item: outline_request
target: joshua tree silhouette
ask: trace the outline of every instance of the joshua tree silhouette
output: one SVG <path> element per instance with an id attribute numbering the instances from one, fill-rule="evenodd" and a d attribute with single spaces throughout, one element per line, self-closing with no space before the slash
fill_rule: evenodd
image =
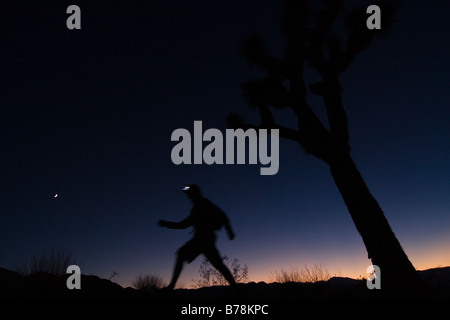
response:
<path id="1" fill-rule="evenodd" d="M 383 288 L 410 285 L 417 282 L 416 272 L 392 230 L 380 206 L 367 187 L 351 156 L 347 118 L 342 99 L 339 75 L 344 72 L 359 53 L 370 45 L 375 37 L 390 30 L 398 5 L 395 1 L 378 2 L 382 12 L 382 28 L 378 30 L 370 30 L 365 26 L 368 15 L 365 8 L 354 9 L 343 17 L 343 25 L 348 31 L 346 38 L 335 34 L 332 29 L 343 10 L 344 0 L 320 0 L 320 9 L 305 0 L 284 0 L 281 18 L 281 29 L 288 43 L 282 59 L 266 54 L 263 42 L 260 37 L 254 34 L 243 40 L 242 53 L 250 65 L 262 68 L 266 74 L 264 78 L 256 80 L 252 79 L 243 85 L 243 95 L 248 104 L 260 111 L 261 125 L 248 124 L 239 114 L 231 113 L 227 118 L 228 126 L 234 128 L 268 128 L 279 129 L 280 136 L 298 142 L 305 151 L 328 164 L 335 183 L 341 194 L 356 227 L 362 238 L 372 263 L 379 266 L 382 272 Z M 296 114 L 298 127 L 294 129 L 275 123 L 271 109 L 289 108 Z M 328 125 L 323 124 L 307 102 L 306 97 L 308 89 L 311 93 L 322 97 L 328 119 Z M 304 71 L 306 67 L 314 68 L 321 77 L 321 81 L 307 85 L 304 78 Z"/>

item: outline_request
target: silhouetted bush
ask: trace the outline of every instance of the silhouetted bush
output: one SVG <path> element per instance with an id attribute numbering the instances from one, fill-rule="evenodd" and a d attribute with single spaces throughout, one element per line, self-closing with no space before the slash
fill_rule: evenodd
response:
<path id="1" fill-rule="evenodd" d="M 191 279 L 194 283 L 193 287 L 197 288 L 213 286 L 224 286 L 228 285 L 228 282 L 222 274 L 212 266 L 209 261 L 204 257 L 202 263 L 200 266 L 199 271 L 200 279 Z M 248 279 L 248 268 L 247 264 L 241 265 L 239 260 L 237 259 L 230 260 L 229 256 L 224 255 L 222 258 L 224 263 L 228 268 L 232 274 L 235 281 L 238 283 L 246 282 Z"/>
<path id="2" fill-rule="evenodd" d="M 46 253 L 45 251 L 38 254 L 33 254 L 33 256 L 26 260 L 21 261 L 17 264 L 15 268 L 16 272 L 24 276 L 34 273 L 39 272 L 47 273 L 47 274 L 60 276 L 60 275 L 66 274 L 67 267 L 71 265 L 76 264 L 76 259 L 73 257 L 71 252 L 61 249 L 52 249 Z"/>
<path id="3" fill-rule="evenodd" d="M 294 282 L 309 283 L 313 283 L 319 281 L 326 281 L 330 279 L 331 275 L 325 267 L 320 264 L 316 264 L 312 267 L 305 266 L 303 269 L 293 268 L 293 267 L 289 270 L 282 269 L 279 271 L 270 272 L 270 276 L 277 282 L 282 283 Z"/>
<path id="4" fill-rule="evenodd" d="M 132 282 L 132 286 L 136 289 L 143 292 L 148 293 L 153 293 L 161 289 L 166 286 L 164 282 L 161 277 L 156 275 L 147 274 L 143 275 L 141 274 Z"/>

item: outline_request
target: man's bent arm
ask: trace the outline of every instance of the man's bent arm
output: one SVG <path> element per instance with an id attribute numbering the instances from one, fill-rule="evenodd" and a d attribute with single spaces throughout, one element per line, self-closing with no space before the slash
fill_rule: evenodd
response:
<path id="1" fill-rule="evenodd" d="M 232 240 L 235 238 L 235 234 L 230 224 L 228 222 L 225 226 L 225 228 L 227 232 L 229 239 Z"/>

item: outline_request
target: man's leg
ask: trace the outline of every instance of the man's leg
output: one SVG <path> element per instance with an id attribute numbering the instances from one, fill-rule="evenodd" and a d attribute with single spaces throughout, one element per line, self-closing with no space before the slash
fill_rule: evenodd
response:
<path id="1" fill-rule="evenodd" d="M 220 255 L 216 248 L 212 248 L 214 249 L 208 250 L 205 254 L 206 257 L 210 262 L 218 271 L 222 273 L 222 274 L 232 287 L 233 286 L 237 285 L 230 271 L 225 264 L 224 264 Z"/>
<path id="2" fill-rule="evenodd" d="M 171 282 L 167 288 L 168 289 L 173 290 L 179 277 L 182 270 L 184 260 L 180 257 L 180 254 L 177 254 L 177 258 L 174 269 Z"/>
<path id="3" fill-rule="evenodd" d="M 189 263 L 193 261 L 200 253 L 198 245 L 195 239 L 189 241 L 177 251 L 177 259 L 175 265 L 171 282 L 167 288 L 168 289 L 173 290 L 179 277 L 183 267 L 183 263 L 186 261 Z"/>

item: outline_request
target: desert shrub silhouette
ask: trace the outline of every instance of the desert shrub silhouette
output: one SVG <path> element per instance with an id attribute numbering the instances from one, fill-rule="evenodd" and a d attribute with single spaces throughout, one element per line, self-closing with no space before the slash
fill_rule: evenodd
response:
<path id="1" fill-rule="evenodd" d="M 156 275 L 146 274 L 143 275 L 141 274 L 132 282 L 132 286 L 136 289 L 145 293 L 154 293 L 166 286 L 166 285 L 160 276 Z"/>
<path id="2" fill-rule="evenodd" d="M 274 281 L 281 283 L 287 283 L 291 282 L 302 283 L 312 283 L 320 281 L 326 281 L 330 279 L 331 275 L 327 269 L 327 268 L 320 264 L 315 264 L 313 267 L 306 266 L 302 269 L 291 267 L 291 269 L 289 270 L 282 269 L 279 271 L 270 272 L 269 275 Z"/>
<path id="3" fill-rule="evenodd" d="M 197 288 L 213 286 L 224 286 L 228 285 L 228 282 L 222 274 L 218 270 L 214 268 L 206 258 L 203 259 L 198 272 L 200 276 L 200 279 L 192 279 L 194 288 Z M 230 260 L 230 259 L 227 255 L 223 255 L 222 259 L 224 263 L 230 270 L 236 283 L 242 283 L 248 281 L 248 268 L 247 264 L 241 265 L 240 261 L 237 259 Z"/>
<path id="4" fill-rule="evenodd" d="M 15 267 L 15 271 L 20 274 L 24 276 L 34 273 L 41 272 L 46 273 L 51 275 L 55 275 L 59 276 L 65 274 L 69 265 L 77 264 L 76 260 L 73 256 L 71 252 L 63 249 L 55 249 L 53 248 L 48 251 L 43 251 L 39 254 L 35 253 L 29 258 L 25 260 L 20 261 Z"/>

